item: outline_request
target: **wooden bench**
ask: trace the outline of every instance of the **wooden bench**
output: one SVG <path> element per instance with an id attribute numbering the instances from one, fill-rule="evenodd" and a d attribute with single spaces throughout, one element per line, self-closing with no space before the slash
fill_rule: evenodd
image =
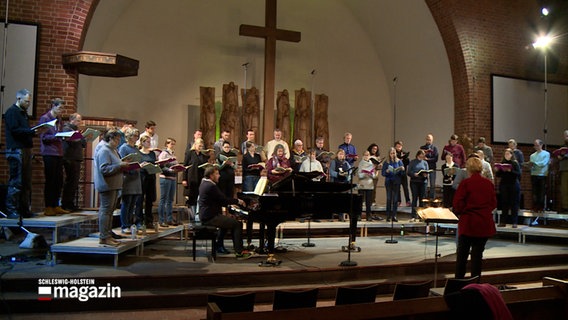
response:
<path id="1" fill-rule="evenodd" d="M 233 313 L 222 313 L 215 303 L 207 303 L 207 320 L 277 320 L 300 319 L 323 320 L 339 320 L 348 319 L 352 320 L 375 319 L 450 319 L 450 311 L 443 297 L 429 297 L 417 299 L 394 301 L 387 301 L 364 304 L 346 305 L 271 311 L 264 311 Z M 542 287 L 522 289 L 506 290 L 501 292 L 503 298 L 512 314 L 514 319 L 568 319 L 568 313 L 566 305 L 568 294 L 568 282 L 550 278 L 544 278 Z"/>

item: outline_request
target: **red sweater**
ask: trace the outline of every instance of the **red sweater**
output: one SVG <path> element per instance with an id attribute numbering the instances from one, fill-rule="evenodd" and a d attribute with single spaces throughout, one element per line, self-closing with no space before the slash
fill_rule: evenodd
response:
<path id="1" fill-rule="evenodd" d="M 474 237 L 488 237 L 493 236 L 496 232 L 495 224 L 493 218 L 492 211 L 497 207 L 497 202 L 493 183 L 489 180 L 483 177 L 478 173 L 476 173 L 461 182 L 454 196 L 453 205 L 454 212 L 459 216 L 459 221 L 458 225 L 459 235 L 464 235 Z"/>

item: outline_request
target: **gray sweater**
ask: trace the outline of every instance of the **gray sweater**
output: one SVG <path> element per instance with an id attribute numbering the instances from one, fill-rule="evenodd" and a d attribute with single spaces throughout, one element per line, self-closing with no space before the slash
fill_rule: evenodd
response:
<path id="1" fill-rule="evenodd" d="M 110 147 L 107 142 L 102 141 L 97 147 L 94 160 L 95 169 L 94 176 L 94 181 L 95 187 L 98 192 L 104 192 L 112 190 L 119 190 L 122 188 L 123 176 L 120 167 L 121 161 L 116 149 Z"/>

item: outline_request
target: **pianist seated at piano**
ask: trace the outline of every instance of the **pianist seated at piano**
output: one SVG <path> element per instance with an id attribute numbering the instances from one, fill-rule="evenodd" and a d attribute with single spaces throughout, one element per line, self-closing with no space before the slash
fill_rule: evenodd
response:
<path id="1" fill-rule="evenodd" d="M 312 179 L 315 181 L 319 181 L 323 178 L 325 177 L 324 172 L 322 165 L 316 158 L 316 151 L 317 150 L 314 149 L 310 150 L 308 159 L 304 160 L 301 165 L 299 169 L 299 172 L 320 172 L 323 174 L 315 178 Z"/>
<path id="2" fill-rule="evenodd" d="M 351 178 L 350 173 L 351 166 L 346 160 L 346 154 L 343 149 L 339 149 L 336 154 L 336 158 L 331 162 L 330 169 L 331 182 L 349 183 Z"/>
<path id="3" fill-rule="evenodd" d="M 237 259 L 244 259 L 248 258 L 252 255 L 243 249 L 242 236 L 242 223 L 233 217 L 227 215 L 223 215 L 222 211 L 222 207 L 238 204 L 245 207 L 245 202 L 240 199 L 229 198 L 224 195 L 217 185 L 220 176 L 218 168 L 214 167 L 208 167 L 205 171 L 203 179 L 199 187 L 199 197 L 198 201 L 199 207 L 199 214 L 202 224 L 216 227 L 227 230 L 231 230 L 232 234 L 233 246 Z M 229 253 L 223 246 L 217 246 L 218 251 L 224 253 Z M 220 239 L 218 239 L 218 243 L 222 243 Z M 224 235 L 224 232 L 219 233 Z"/>
<path id="4" fill-rule="evenodd" d="M 290 160 L 285 157 L 285 147 L 281 144 L 275 145 L 274 151 L 270 159 L 269 158 L 266 167 L 268 180 L 272 183 L 274 183 L 289 175 L 292 171 L 291 164 Z"/>

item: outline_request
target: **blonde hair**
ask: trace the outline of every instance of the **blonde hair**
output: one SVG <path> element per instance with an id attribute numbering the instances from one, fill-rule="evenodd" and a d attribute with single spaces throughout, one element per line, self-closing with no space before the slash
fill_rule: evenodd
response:
<path id="1" fill-rule="evenodd" d="M 466 162 L 466 167 L 467 171 L 471 174 L 476 173 L 481 173 L 483 169 L 482 165 L 482 161 L 479 158 L 475 157 L 470 157 Z"/>
<path id="2" fill-rule="evenodd" d="M 198 150 L 200 145 L 204 144 L 204 140 L 201 138 L 196 138 L 191 148 L 191 150 Z"/>

